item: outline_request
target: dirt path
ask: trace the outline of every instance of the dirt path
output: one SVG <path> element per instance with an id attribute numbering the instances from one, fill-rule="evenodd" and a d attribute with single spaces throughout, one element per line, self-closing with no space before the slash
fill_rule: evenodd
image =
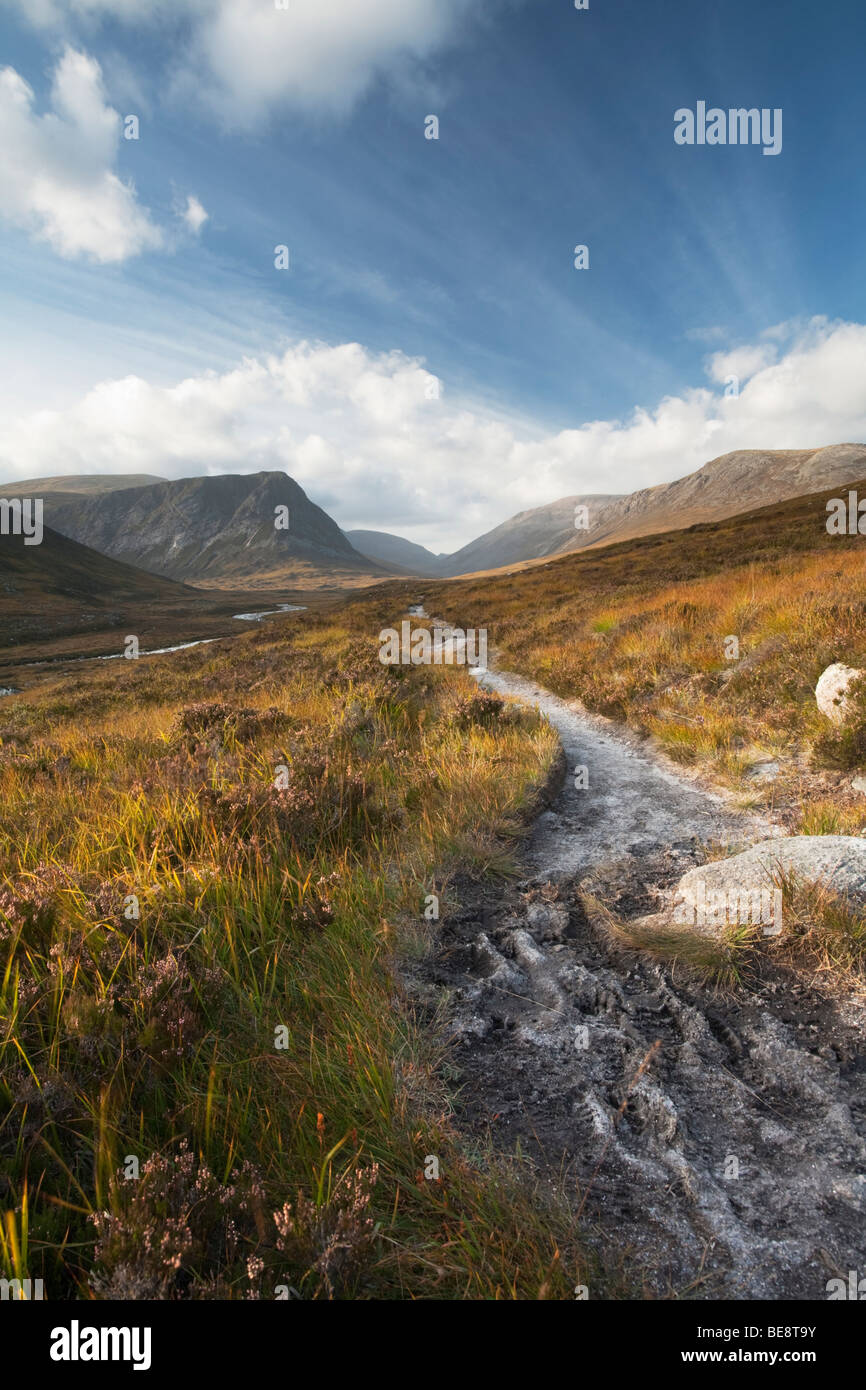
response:
<path id="1" fill-rule="evenodd" d="M 499 1149 L 520 1146 L 554 1182 L 561 1173 L 576 1205 L 593 1179 L 582 1218 L 608 1255 L 623 1256 L 630 1276 L 652 1294 L 715 1298 L 827 1298 L 827 1280 L 866 1270 L 866 1012 L 854 997 L 825 996 L 794 975 L 765 961 L 759 979 L 733 997 L 719 997 L 648 961 L 619 954 L 593 925 L 582 903 L 590 889 L 624 917 L 652 909 L 655 892 L 704 859 L 708 842 L 742 847 L 775 831 L 675 771 L 638 743 L 517 676 L 495 670 L 479 674 L 483 686 L 540 708 L 558 731 L 568 762 L 563 788 L 537 820 L 527 850 L 532 877 L 494 897 L 465 886 L 463 909 L 444 923 L 437 958 L 419 986 L 432 995 L 449 990 L 465 1126 L 492 1135 Z M 588 788 L 575 788 L 575 767 L 587 768 Z M 652 1061 L 629 1092 L 642 1061 L 658 1042 Z"/>
<path id="2" fill-rule="evenodd" d="M 771 824 L 737 811 L 720 796 L 687 779 L 649 749 L 607 721 L 582 711 L 517 675 L 490 670 L 479 677 L 484 687 L 538 709 L 558 732 L 569 770 L 557 807 L 544 814 L 536 825 L 529 849 L 529 862 L 550 876 L 570 876 L 622 861 L 624 872 L 648 872 L 648 862 L 659 856 L 684 856 L 683 870 L 691 865 L 696 842 L 741 848 L 777 833 Z M 585 768 L 585 785 L 577 787 L 575 772 Z"/>

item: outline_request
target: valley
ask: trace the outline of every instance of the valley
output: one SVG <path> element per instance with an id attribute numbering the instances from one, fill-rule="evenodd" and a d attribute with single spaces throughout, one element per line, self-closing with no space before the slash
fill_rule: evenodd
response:
<path id="1" fill-rule="evenodd" d="M 578 1335 L 625 1378 L 746 1362 L 840 1378 L 860 1348 L 856 1302 L 866 1300 L 866 286 L 863 238 L 866 7 L 860 2 L 619 5 L 560 0 L 1 0 L 0 12 L 0 920 L 0 1312 L 24 1367 L 239 1381 L 286 1362 L 287 1332 L 308 1332 L 301 1304 L 331 1304 L 330 1322 L 416 1304 L 567 1303 Z"/>
<path id="2" fill-rule="evenodd" d="M 786 880 L 778 934 L 753 924 L 715 940 L 658 916 L 680 878 L 756 844 L 866 832 L 861 745 L 829 731 L 814 699 L 816 676 L 835 660 L 866 667 L 861 603 L 866 538 L 827 529 L 828 494 L 819 490 L 725 518 L 553 556 L 509 572 L 458 577 L 367 575 L 365 588 L 263 586 L 212 588 L 142 568 L 47 528 L 41 546 L 0 540 L 0 687 L 1 832 L 8 865 L 0 914 L 17 977 L 4 1093 L 24 1139 L 0 1134 L 11 1189 L 21 1191 L 47 1124 L 55 1153 L 29 1217 L 43 1276 L 71 1297 L 179 1297 L 173 1273 L 142 1253 L 164 1209 L 181 1212 L 192 1177 L 213 1196 L 182 1257 L 191 1296 L 260 1296 L 278 1278 L 308 1297 L 469 1297 L 663 1299 L 818 1298 L 861 1251 L 861 1077 L 866 937 L 862 913 Z M 329 1144 L 332 1196 L 289 1244 L 280 1203 Z M 110 1139 L 87 1087 L 92 1058 L 113 1074 Z M 324 1266 L 315 1251 L 333 1229 L 349 1231 L 352 1260 Z M 113 1173 L 130 1152 L 147 1176 L 134 1199 Z M 198 1156 L 161 1157 L 175 1127 L 192 1135 Z M 52 950 L 76 982 L 52 993 Z M 240 1165 L 228 1187 L 217 1179 L 229 1151 Z M 121 659 L 130 632 L 139 638 L 140 660 Z M 79 1216 L 57 1220 L 80 1188 Z M 239 1077 L 250 1100 L 236 1112 Z"/>

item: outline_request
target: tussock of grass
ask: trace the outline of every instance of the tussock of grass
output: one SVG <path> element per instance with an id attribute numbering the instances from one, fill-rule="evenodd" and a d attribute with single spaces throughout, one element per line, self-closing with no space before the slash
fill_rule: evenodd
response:
<path id="1" fill-rule="evenodd" d="M 849 902 L 821 883 L 809 883 L 795 875 L 777 872 L 775 882 L 782 889 L 784 932 L 772 944 L 782 957 L 811 968 L 818 975 L 835 978 L 841 975 L 860 990 L 866 989 L 866 914 L 861 907 Z"/>
<path id="2" fill-rule="evenodd" d="M 834 802 L 816 798 L 804 807 L 796 833 L 804 835 L 860 835 L 866 827 L 866 802 L 859 806 L 843 807 Z"/>
<path id="3" fill-rule="evenodd" d="M 859 991 L 866 991 L 866 915 L 862 908 L 843 899 L 822 883 L 812 883 L 777 869 L 771 880 L 782 892 L 782 933 L 767 937 L 761 924 L 732 924 L 715 935 L 659 919 L 621 920 L 594 896 L 583 899 L 591 918 L 615 947 L 649 956 L 669 966 L 682 968 L 703 984 L 725 992 L 748 981 L 755 973 L 758 952 L 779 963 L 795 966 L 834 987 L 843 982 Z"/>
<path id="4" fill-rule="evenodd" d="M 750 951 L 761 931 L 750 926 L 730 926 L 718 939 L 689 928 L 666 923 L 644 920 L 630 921 L 617 917 L 596 897 L 586 896 L 583 901 L 586 910 L 614 947 L 649 956 L 667 965 L 680 966 L 705 985 L 724 991 L 742 983 L 748 967 Z"/>
<path id="5" fill-rule="evenodd" d="M 435 1030 L 416 1016 L 393 971 L 403 947 L 423 952 L 424 899 L 458 870 L 508 867 L 509 841 L 555 754 L 553 734 L 532 716 L 493 707 L 459 671 L 381 667 L 376 636 L 386 613 L 368 601 L 332 620 L 314 615 L 284 638 L 259 630 L 227 647 L 90 670 L 36 696 L 5 702 L 0 745 L 0 1178 L 5 1216 L 0 1256 L 6 1274 L 44 1279 L 47 1297 L 273 1297 L 280 1288 L 302 1297 L 568 1297 L 587 1269 L 565 1214 L 547 1211 L 524 1174 L 466 1155 L 453 1125 Z M 439 1159 L 439 1180 L 424 1177 L 429 1156 Z"/>

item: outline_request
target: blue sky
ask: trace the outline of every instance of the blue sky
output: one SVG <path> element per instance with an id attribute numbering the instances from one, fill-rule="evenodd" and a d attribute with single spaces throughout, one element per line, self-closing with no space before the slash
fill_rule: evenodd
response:
<path id="1" fill-rule="evenodd" d="M 0 0 L 0 64 L 12 71 L 0 109 L 14 123 L 0 155 L 3 347 L 0 351 L 0 471 L 8 478 L 55 472 L 144 470 L 169 475 L 283 466 L 343 524 L 395 529 L 440 549 L 459 544 L 518 509 L 584 490 L 618 491 L 676 477 L 726 448 L 807 446 L 866 436 L 866 311 L 864 6 L 854 0 L 627 3 L 593 0 L 584 12 L 565 0 L 294 0 L 284 13 L 270 0 L 26 0 Z M 697 104 L 783 109 L 783 152 L 769 158 L 756 146 L 676 146 L 673 112 Z M 732 363 L 741 379 L 738 400 L 724 400 L 722 383 Z M 140 140 L 124 141 L 119 123 L 130 112 L 140 117 Z M 182 214 L 191 195 L 208 215 L 199 228 Z M 274 269 L 274 246 L 289 245 L 291 271 Z M 574 270 L 575 244 L 589 245 L 590 269 Z M 424 117 L 439 116 L 440 139 L 424 139 Z"/>

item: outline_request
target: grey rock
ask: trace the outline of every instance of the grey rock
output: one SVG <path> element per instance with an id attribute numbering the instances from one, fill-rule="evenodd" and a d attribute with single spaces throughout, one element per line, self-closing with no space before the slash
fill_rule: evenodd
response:
<path id="1" fill-rule="evenodd" d="M 744 895 L 753 895 L 773 888 L 775 875 L 780 872 L 811 882 L 819 882 L 838 895 L 854 903 L 866 903 L 866 842 L 861 836 L 795 836 L 759 844 L 742 853 L 689 870 L 679 882 L 674 897 L 676 920 L 688 921 L 693 913 L 695 927 L 714 935 L 731 922 L 755 920 L 749 915 L 738 916 L 736 911 L 716 917 L 711 908 L 718 895 L 726 895 L 728 905 L 744 904 Z"/>
<path id="2" fill-rule="evenodd" d="M 774 760 L 768 759 L 756 763 L 749 769 L 748 776 L 750 780 L 759 781 L 774 781 L 778 777 L 780 769 L 779 763 Z"/>

